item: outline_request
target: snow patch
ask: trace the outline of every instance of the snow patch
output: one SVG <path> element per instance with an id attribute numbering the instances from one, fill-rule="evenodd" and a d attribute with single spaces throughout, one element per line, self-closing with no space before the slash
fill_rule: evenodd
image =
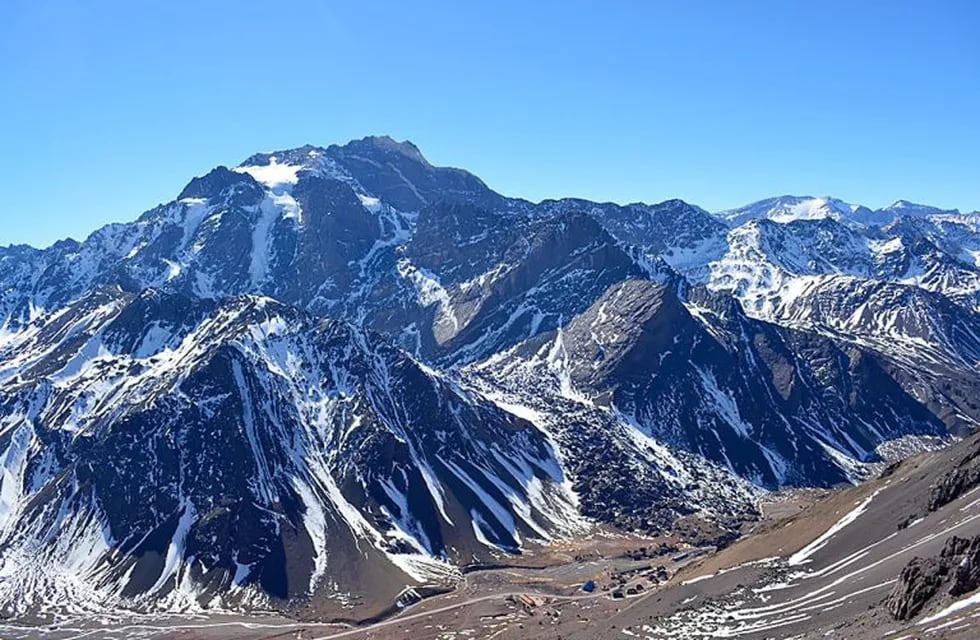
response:
<path id="1" fill-rule="evenodd" d="M 274 189 L 283 185 L 295 185 L 298 181 L 298 172 L 306 168 L 301 165 L 280 164 L 275 156 L 269 158 L 269 165 L 257 165 L 241 166 L 233 168 L 235 172 L 248 174 L 258 182 L 269 188 Z"/>
<path id="2" fill-rule="evenodd" d="M 861 502 L 852 510 L 842 517 L 832 526 L 820 536 L 791 556 L 788 560 L 789 566 L 797 566 L 802 564 L 809 560 L 814 554 L 825 546 L 831 538 L 844 528 L 858 519 L 866 510 L 868 506 L 882 489 L 878 489 Z"/>

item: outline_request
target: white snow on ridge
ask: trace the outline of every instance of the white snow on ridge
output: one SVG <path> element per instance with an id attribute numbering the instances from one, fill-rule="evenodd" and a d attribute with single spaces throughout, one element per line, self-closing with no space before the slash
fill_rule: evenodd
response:
<path id="1" fill-rule="evenodd" d="M 372 213 L 376 213 L 380 212 L 382 205 L 380 198 L 369 196 L 364 194 L 358 193 L 357 196 L 363 207 Z"/>
<path id="2" fill-rule="evenodd" d="M 8 526 L 15 522 L 23 502 L 24 497 L 24 478 L 27 466 L 29 450 L 35 438 L 34 427 L 29 421 L 24 421 L 14 432 L 11 437 L 7 448 L 0 458 L 0 540 L 6 540 L 8 533 Z"/>
<path id="3" fill-rule="evenodd" d="M 448 291 L 443 287 L 436 275 L 423 268 L 416 266 L 406 258 L 401 258 L 397 265 L 398 273 L 414 286 L 419 303 L 424 307 L 436 305 L 435 327 L 437 340 L 443 337 L 450 337 L 459 330 L 459 321 L 452 303 L 452 298 Z"/>
<path id="4" fill-rule="evenodd" d="M 275 189 L 284 185 L 295 185 L 298 181 L 298 172 L 306 167 L 299 165 L 279 164 L 274 155 L 268 165 L 253 165 L 234 167 L 233 171 L 250 175 L 258 182 L 271 189 Z"/>
<path id="5" fill-rule="evenodd" d="M 754 219 L 766 218 L 781 223 L 797 220 L 814 220 L 826 218 L 841 219 L 856 212 L 861 206 L 848 203 L 830 197 L 783 196 L 764 200 L 734 209 L 719 211 L 714 215 L 737 224 Z"/>
<path id="6" fill-rule="evenodd" d="M 705 393 L 704 397 L 709 406 L 714 406 L 719 416 L 740 436 L 747 439 L 752 436 L 752 427 L 742 419 L 736 403 L 730 394 L 721 389 L 713 373 L 708 368 L 695 367 L 702 381 L 702 387 Z"/>
<path id="7" fill-rule="evenodd" d="M 839 217 L 840 212 L 828 198 L 815 198 L 779 207 L 770 212 L 769 218 L 777 222 L 788 222 L 794 220 L 832 218 Z"/>
<path id="8" fill-rule="evenodd" d="M 202 198 L 187 198 L 181 201 L 187 206 L 183 213 L 182 232 L 182 237 L 180 247 L 180 251 L 186 251 L 191 240 L 197 232 L 204 219 L 212 212 L 211 208 L 207 206 L 207 201 Z"/>
<path id="9" fill-rule="evenodd" d="M 182 270 L 182 265 L 174 261 L 164 258 L 163 257 L 163 261 L 167 267 L 167 273 L 164 280 L 169 281 L 173 280 L 179 276 Z"/>
<path id="10" fill-rule="evenodd" d="M 173 535 L 166 554 L 164 566 L 155 584 L 149 589 L 148 593 L 155 593 L 166 587 L 170 579 L 175 576 L 179 584 L 180 580 L 180 570 L 184 562 L 186 543 L 187 537 L 193 524 L 197 518 L 195 507 L 188 499 L 182 497 L 179 509 L 181 513 L 176 530 Z"/>
<path id="11" fill-rule="evenodd" d="M 283 211 L 278 205 L 274 196 L 265 199 L 259 206 L 260 214 L 252 233 L 252 247 L 249 270 L 252 286 L 257 287 L 265 281 L 268 271 L 271 240 L 271 229 Z"/>
<path id="12" fill-rule="evenodd" d="M 869 240 L 869 248 L 873 254 L 888 254 L 903 250 L 905 248 L 901 237 L 896 237 L 883 240 Z"/>

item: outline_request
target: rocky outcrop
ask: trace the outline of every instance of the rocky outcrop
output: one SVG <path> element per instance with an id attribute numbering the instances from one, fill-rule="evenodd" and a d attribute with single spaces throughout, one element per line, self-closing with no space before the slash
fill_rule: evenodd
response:
<path id="1" fill-rule="evenodd" d="M 968 491 L 980 484 L 980 440 L 974 438 L 974 445 L 966 456 L 965 456 L 935 485 L 930 489 L 929 511 L 933 511 L 951 502 Z"/>
<path id="2" fill-rule="evenodd" d="M 902 571 L 895 586 L 885 601 L 885 606 L 896 620 L 909 620 L 915 617 L 944 593 L 956 597 L 980 588 L 980 534 L 971 539 L 954 536 L 948 539 L 943 549 L 938 556 L 923 558 L 913 558 Z"/>

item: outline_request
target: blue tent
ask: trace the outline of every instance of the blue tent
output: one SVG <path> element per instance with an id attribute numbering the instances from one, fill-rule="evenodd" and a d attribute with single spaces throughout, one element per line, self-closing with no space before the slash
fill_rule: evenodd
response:
<path id="1" fill-rule="evenodd" d="M 590 593 L 594 591 L 596 587 L 596 583 L 592 580 L 588 580 L 588 581 L 584 583 L 581 589 L 586 592 Z"/>

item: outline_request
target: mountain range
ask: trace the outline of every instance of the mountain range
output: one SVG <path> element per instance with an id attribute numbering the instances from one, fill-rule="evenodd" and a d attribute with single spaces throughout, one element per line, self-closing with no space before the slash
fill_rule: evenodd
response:
<path id="1" fill-rule="evenodd" d="M 861 481 L 889 462 L 969 434 L 980 424 L 980 215 L 899 202 L 878 211 L 828 198 L 781 196 L 716 214 L 679 200 L 623 205 L 568 199 L 534 202 L 502 196 L 465 170 L 432 166 L 410 142 L 374 136 L 346 144 L 263 153 L 192 179 L 173 201 L 148 210 L 133 222 L 102 227 L 83 241 L 65 240 L 44 249 L 11 245 L 0 253 L 0 613 L 19 616 L 122 607 L 144 610 L 277 609 L 308 617 L 347 618 L 371 615 L 422 591 L 451 587 L 466 569 L 599 528 L 675 535 L 690 541 L 725 546 L 756 517 L 759 496 L 784 487 L 828 487 Z"/>

